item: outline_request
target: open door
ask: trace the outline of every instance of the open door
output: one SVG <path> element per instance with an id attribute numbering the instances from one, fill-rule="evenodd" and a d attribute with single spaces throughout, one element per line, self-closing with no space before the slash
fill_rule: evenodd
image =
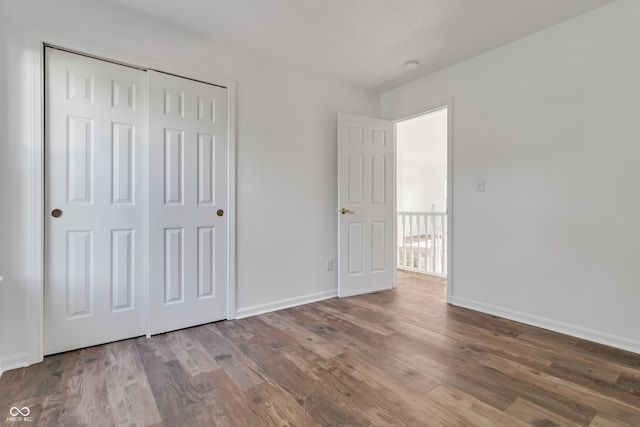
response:
<path id="1" fill-rule="evenodd" d="M 384 120 L 340 113 L 338 117 L 338 238 L 339 242 L 338 261 L 338 296 L 344 297 L 391 289 L 394 285 L 395 278 L 394 245 L 393 237 L 394 223 L 394 146 L 393 123 Z"/>

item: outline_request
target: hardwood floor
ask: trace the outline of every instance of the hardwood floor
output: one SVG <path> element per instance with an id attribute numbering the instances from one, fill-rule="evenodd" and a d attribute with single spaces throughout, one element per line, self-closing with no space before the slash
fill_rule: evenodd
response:
<path id="1" fill-rule="evenodd" d="M 444 280 L 399 271 L 398 290 L 344 299 L 334 299 L 241 320 L 220 322 L 147 338 L 128 340 L 47 357 L 41 364 L 7 372 L 0 378 L 0 425 L 26 425 L 10 418 L 11 407 L 29 408 L 33 426 L 146 426 L 392 426 L 640 426 L 640 355 L 630 353 L 445 304 Z"/>

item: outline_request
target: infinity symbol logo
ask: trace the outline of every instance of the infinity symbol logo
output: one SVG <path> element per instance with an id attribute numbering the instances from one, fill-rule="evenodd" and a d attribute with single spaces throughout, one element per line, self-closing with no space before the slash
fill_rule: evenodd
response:
<path id="1" fill-rule="evenodd" d="M 24 417 L 28 416 L 30 414 L 30 410 L 28 407 L 24 407 L 21 409 L 16 407 L 12 407 L 10 410 L 10 415 L 15 417 L 19 415 L 23 416 Z"/>

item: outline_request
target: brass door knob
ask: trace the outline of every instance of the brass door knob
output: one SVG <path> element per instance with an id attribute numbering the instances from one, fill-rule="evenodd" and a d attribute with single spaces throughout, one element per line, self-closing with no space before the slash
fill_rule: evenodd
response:
<path id="1" fill-rule="evenodd" d="M 55 218 L 60 218 L 58 217 L 62 216 L 63 212 L 61 209 L 56 209 L 58 208 L 51 210 L 51 216 Z"/>
<path id="2" fill-rule="evenodd" d="M 222 217 L 224 215 L 224 211 L 222 209 L 218 209 L 220 210 L 217 210 L 216 214 L 218 215 L 216 216 Z"/>
<path id="3" fill-rule="evenodd" d="M 354 214 L 354 211 L 352 211 L 346 208 L 342 208 L 340 212 L 341 212 L 342 215 L 350 214 Z"/>

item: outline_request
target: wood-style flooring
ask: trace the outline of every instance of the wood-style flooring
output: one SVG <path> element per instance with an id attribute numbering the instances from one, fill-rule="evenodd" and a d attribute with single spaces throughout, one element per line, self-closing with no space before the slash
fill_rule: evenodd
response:
<path id="1" fill-rule="evenodd" d="M 397 290 L 344 299 L 333 299 L 236 321 L 225 321 L 147 338 L 133 339 L 46 357 L 43 363 L 7 372 L 0 379 L 0 425 L 85 426 L 370 426 L 640 426 L 640 355 L 634 354 L 460 308 L 446 305 L 443 279 L 400 272 Z M 10 418 L 11 407 L 30 409 L 30 423 Z"/>

